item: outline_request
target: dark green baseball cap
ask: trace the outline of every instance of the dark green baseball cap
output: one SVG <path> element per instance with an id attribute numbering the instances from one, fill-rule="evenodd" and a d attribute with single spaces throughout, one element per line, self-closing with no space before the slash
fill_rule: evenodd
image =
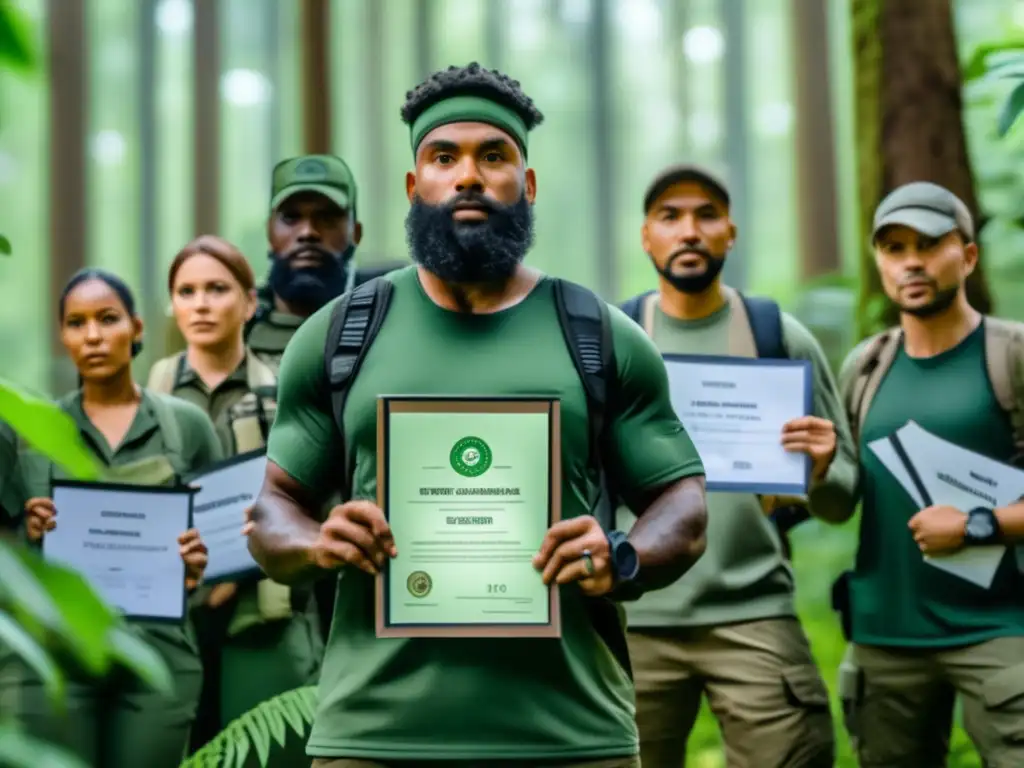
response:
<path id="1" fill-rule="evenodd" d="M 355 211 L 357 190 L 354 177 L 348 165 L 339 157 L 326 154 L 316 154 L 286 159 L 276 165 L 272 173 L 271 200 L 270 204 L 271 210 L 276 210 L 281 203 L 292 195 L 303 192 L 315 192 L 323 195 L 345 210 Z"/>
<path id="2" fill-rule="evenodd" d="M 896 188 L 885 197 L 877 208 L 874 217 L 872 240 L 876 239 L 882 228 L 893 225 L 903 225 L 930 237 L 938 238 L 958 229 L 969 242 L 974 240 L 974 224 L 969 210 L 962 200 L 949 190 L 931 182 L 912 182 Z"/>

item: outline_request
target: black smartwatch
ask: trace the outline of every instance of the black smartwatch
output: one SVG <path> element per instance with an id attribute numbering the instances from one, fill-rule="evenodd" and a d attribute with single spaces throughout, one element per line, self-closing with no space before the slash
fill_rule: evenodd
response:
<path id="1" fill-rule="evenodd" d="M 626 534 L 617 530 L 613 530 L 607 533 L 614 587 L 610 597 L 616 600 L 634 600 L 639 598 L 643 591 L 638 579 L 640 568 L 639 557 L 634 546 L 629 542 Z"/>
<path id="2" fill-rule="evenodd" d="M 998 520 L 992 508 L 979 507 L 968 511 L 965 527 L 964 541 L 966 545 L 984 545 L 998 543 L 1001 537 L 1001 532 Z"/>

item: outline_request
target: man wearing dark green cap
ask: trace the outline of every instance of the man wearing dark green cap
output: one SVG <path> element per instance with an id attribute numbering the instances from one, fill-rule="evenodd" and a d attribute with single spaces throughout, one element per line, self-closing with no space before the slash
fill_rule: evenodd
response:
<path id="1" fill-rule="evenodd" d="M 950 191 L 931 183 L 914 182 L 895 189 L 880 203 L 874 217 L 873 246 L 884 292 L 900 309 L 900 325 L 859 344 L 844 363 L 840 377 L 851 426 L 858 436 L 861 468 L 862 517 L 856 567 L 837 584 L 852 645 L 839 672 L 847 726 L 863 768 L 935 768 L 945 765 L 956 695 L 962 696 L 964 725 L 987 767 L 1024 766 L 1024 579 L 1020 549 L 1009 545 L 990 585 L 985 587 L 941 569 L 923 558 L 1024 541 L 1024 504 L 1001 507 L 986 501 L 984 478 L 979 478 L 977 507 L 962 510 L 925 501 L 922 510 L 867 446 L 913 421 L 939 437 L 1001 462 L 1020 461 L 1024 437 L 1021 414 L 1024 403 L 1024 325 L 982 315 L 968 304 L 964 285 L 979 259 L 974 224 L 966 205 Z"/>
<path id="2" fill-rule="evenodd" d="M 349 167 L 341 158 L 331 155 L 308 155 L 283 160 L 273 169 L 269 220 L 267 226 L 271 266 L 266 286 L 261 290 L 260 307 L 247 327 L 246 343 L 258 357 L 276 369 L 287 343 L 304 320 L 329 301 L 352 287 L 355 279 L 354 251 L 362 236 L 362 227 L 357 218 L 357 186 Z"/>
<path id="3" fill-rule="evenodd" d="M 787 521 L 811 515 L 832 523 L 843 523 L 855 513 L 856 459 L 834 376 L 818 342 L 806 327 L 768 298 L 745 295 L 722 282 L 721 272 L 739 234 L 730 214 L 730 195 L 725 184 L 710 170 L 691 163 L 666 167 L 651 180 L 643 199 L 642 247 L 658 276 L 658 288 L 625 302 L 622 309 L 643 327 L 662 353 L 804 360 L 811 365 L 812 413 L 787 422 L 777 436 L 785 450 L 808 455 L 812 469 L 807 499 L 728 492 L 709 492 L 708 549 L 701 561 L 677 583 L 628 605 L 629 642 L 637 694 L 637 713 L 643 765 L 681 766 L 685 760 L 689 737 L 705 697 L 721 728 L 728 768 L 820 768 L 834 764 L 834 730 L 826 688 L 796 613 L 794 575 L 788 562 L 785 530 Z M 627 529 L 632 517 L 624 510 L 619 522 Z"/>
<path id="4" fill-rule="evenodd" d="M 334 622 L 325 654 L 317 713 L 307 748 L 317 768 L 371 768 L 431 765 L 508 768 L 635 768 L 639 765 L 634 700 L 622 623 L 614 602 L 672 583 L 701 556 L 705 522 L 702 463 L 671 407 L 664 363 L 640 328 L 584 288 L 551 278 L 521 264 L 532 244 L 536 174 L 527 164 L 529 131 L 544 118 L 517 83 L 504 75 L 472 65 L 437 72 L 409 93 L 401 115 L 408 126 L 416 169 L 405 176 L 411 207 L 405 224 L 414 265 L 386 275 L 378 283 L 318 312 L 298 330 L 282 361 L 277 417 L 269 439 L 267 478 L 251 517 L 250 549 L 271 578 L 286 584 L 329 574 L 339 579 Z M 375 575 L 389 558 L 406 568 L 384 513 L 374 502 L 377 484 L 377 398 L 379 394 L 499 398 L 541 394 L 560 398 L 561 519 L 527 549 L 532 583 L 560 584 L 560 638 L 376 638 L 374 614 Z M 561 318 L 581 307 L 588 307 L 590 351 L 598 328 L 613 352 L 614 385 L 604 404 L 600 443 L 590 443 L 595 420 L 578 352 Z M 598 479 L 592 447 L 599 445 L 617 489 L 641 520 L 629 534 L 606 530 L 594 515 Z M 335 343 L 336 316 L 378 329 L 348 385 L 347 403 L 335 411 L 335 350 L 355 343 L 342 334 Z M 331 488 L 343 483 L 352 490 L 321 524 L 315 512 Z M 372 314 L 362 293 L 390 297 L 386 314 Z M 435 482 L 455 484 L 455 469 Z M 521 451 L 506 450 L 513 465 Z"/>

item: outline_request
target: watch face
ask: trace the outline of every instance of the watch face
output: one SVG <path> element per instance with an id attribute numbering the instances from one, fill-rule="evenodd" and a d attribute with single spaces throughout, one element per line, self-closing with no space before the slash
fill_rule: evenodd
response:
<path id="1" fill-rule="evenodd" d="M 973 538 L 984 539 L 990 536 L 994 533 L 994 527 L 987 514 L 972 514 L 968 520 L 966 530 L 969 535 Z"/>
<path id="2" fill-rule="evenodd" d="M 639 567 L 639 563 L 638 556 L 634 547 L 629 542 L 623 542 L 616 547 L 615 556 L 617 564 L 617 568 L 620 579 L 630 579 L 634 577 Z"/>

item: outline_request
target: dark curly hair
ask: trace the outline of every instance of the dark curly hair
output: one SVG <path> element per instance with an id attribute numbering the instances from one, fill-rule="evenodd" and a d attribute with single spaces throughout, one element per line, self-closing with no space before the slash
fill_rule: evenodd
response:
<path id="1" fill-rule="evenodd" d="M 464 67 L 452 66 L 434 73 L 413 89 L 406 93 L 406 100 L 401 109 L 401 116 L 404 122 L 411 126 L 424 111 L 437 102 L 458 95 L 473 95 L 487 98 L 515 111 L 524 122 L 528 131 L 543 123 L 544 116 L 522 90 L 519 82 L 496 70 L 488 70 L 475 61 Z"/>

